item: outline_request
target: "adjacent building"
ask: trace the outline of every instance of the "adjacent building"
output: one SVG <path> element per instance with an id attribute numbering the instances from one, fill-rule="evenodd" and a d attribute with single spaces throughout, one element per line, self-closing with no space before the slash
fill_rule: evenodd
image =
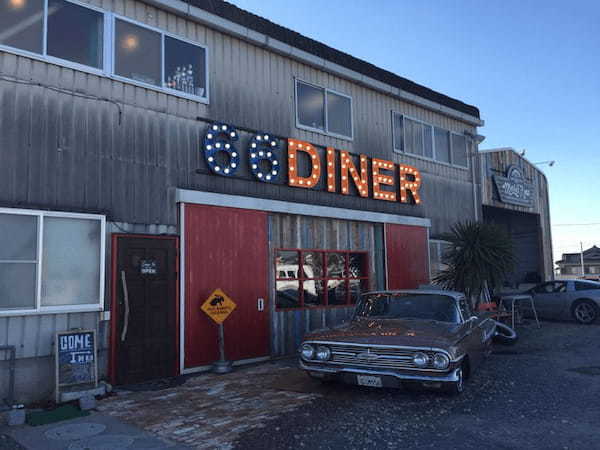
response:
<path id="1" fill-rule="evenodd" d="M 583 278 L 587 279 L 600 281 L 600 248 L 594 245 L 590 248 L 579 253 L 566 253 L 562 254 L 562 260 L 556 261 L 557 269 L 557 276 L 563 279 L 579 279 Z"/>
<path id="2" fill-rule="evenodd" d="M 359 293 L 373 289 L 414 287 L 430 281 L 430 269 L 438 265 L 443 233 L 458 221 L 483 219 L 481 196 L 482 171 L 477 154 L 481 121 L 479 109 L 403 78 L 223 2 L 195 0 L 88 0 L 11 0 L 0 2 L 0 195 L 0 344 L 16 347 L 17 400 L 25 402 L 49 396 L 54 388 L 54 335 L 77 327 L 98 332 L 100 376 L 118 384 L 207 370 L 217 358 L 217 326 L 200 307 L 219 288 L 238 305 L 224 323 L 226 357 L 240 364 L 294 353 L 304 333 L 348 319 Z M 0 376 L 0 394 L 7 389 L 7 377 Z M 0 361 L 0 374 L 8 365 Z"/>

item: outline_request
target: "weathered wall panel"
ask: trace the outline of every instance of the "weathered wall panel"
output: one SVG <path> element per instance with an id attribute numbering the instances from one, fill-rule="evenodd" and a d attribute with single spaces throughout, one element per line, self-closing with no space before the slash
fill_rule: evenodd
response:
<path id="1" fill-rule="evenodd" d="M 376 234 L 381 232 L 383 225 L 370 223 L 325 219 L 282 214 L 270 214 L 268 223 L 269 251 L 270 259 L 274 258 L 276 248 L 292 248 L 334 250 L 360 250 L 368 252 L 370 289 L 384 289 L 384 281 L 376 271 L 381 269 L 381 251 L 376 244 Z M 350 318 L 354 307 L 317 308 L 297 310 L 277 310 L 273 263 L 269 265 L 270 292 L 270 303 L 272 311 L 271 332 L 271 355 L 280 356 L 295 353 L 305 333 L 318 329 L 337 325 Z"/>

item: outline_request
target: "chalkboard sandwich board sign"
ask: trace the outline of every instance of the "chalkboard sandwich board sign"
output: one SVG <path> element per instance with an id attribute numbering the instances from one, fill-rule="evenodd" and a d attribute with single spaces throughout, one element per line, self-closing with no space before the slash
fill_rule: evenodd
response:
<path id="1" fill-rule="evenodd" d="M 66 388 L 73 390 L 94 388 L 98 386 L 97 377 L 97 357 L 96 334 L 96 330 L 72 330 L 65 332 L 57 332 L 55 344 L 56 352 L 56 396 L 57 402 L 60 402 L 60 392 Z"/>

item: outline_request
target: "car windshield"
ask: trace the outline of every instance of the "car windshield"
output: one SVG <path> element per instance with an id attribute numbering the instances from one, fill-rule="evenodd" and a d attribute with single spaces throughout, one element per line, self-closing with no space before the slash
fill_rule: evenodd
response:
<path id="1" fill-rule="evenodd" d="M 411 319 L 432 320 L 444 322 L 456 323 L 460 322 L 459 312 L 456 305 L 456 301 L 450 296 L 439 294 L 391 293 L 380 293 L 378 294 L 368 294 L 363 297 L 357 306 L 356 313 L 358 317 L 363 317 L 385 319 Z"/>

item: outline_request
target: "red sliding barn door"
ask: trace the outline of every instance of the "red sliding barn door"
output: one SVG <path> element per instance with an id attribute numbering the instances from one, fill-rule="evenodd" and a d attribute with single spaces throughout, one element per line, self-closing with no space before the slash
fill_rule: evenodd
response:
<path id="1" fill-rule="evenodd" d="M 237 360 L 269 355 L 269 308 L 267 302 L 267 275 L 268 259 L 267 216 L 265 212 L 219 207 L 185 204 L 185 368 L 210 364 L 218 359 L 217 336 L 217 325 L 199 308 L 215 289 L 220 288 L 238 305 L 224 323 L 224 331 L 226 347 L 226 359 Z M 264 306 L 259 310 L 259 297 Z"/>
<path id="2" fill-rule="evenodd" d="M 421 284 L 425 284 L 429 283 L 428 238 L 427 229 L 423 227 L 389 224 L 385 224 L 385 231 L 387 274 L 387 285 L 388 289 L 409 289 L 416 288 Z"/>

